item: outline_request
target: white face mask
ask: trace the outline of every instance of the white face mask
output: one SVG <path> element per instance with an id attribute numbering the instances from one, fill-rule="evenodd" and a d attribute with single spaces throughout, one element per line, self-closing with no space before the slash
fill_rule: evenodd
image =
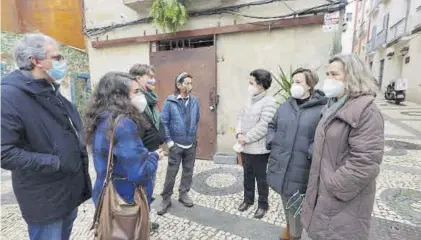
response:
<path id="1" fill-rule="evenodd" d="M 302 99 L 306 97 L 306 91 L 302 85 L 295 83 L 291 86 L 290 92 L 292 97 L 296 99 Z"/>
<path id="2" fill-rule="evenodd" d="M 137 95 L 133 97 L 132 97 L 131 101 L 134 106 L 141 112 L 143 113 L 147 105 L 147 101 L 144 95 L 143 94 L 141 95 Z"/>
<path id="3" fill-rule="evenodd" d="M 248 91 L 251 96 L 257 95 L 258 93 L 258 89 L 253 85 L 249 85 L 248 87 Z"/>
<path id="4" fill-rule="evenodd" d="M 345 86 L 343 82 L 338 80 L 332 79 L 326 79 L 324 82 L 322 89 L 323 92 L 325 93 L 326 97 L 331 98 L 340 96 L 344 91 L 344 88 Z"/>

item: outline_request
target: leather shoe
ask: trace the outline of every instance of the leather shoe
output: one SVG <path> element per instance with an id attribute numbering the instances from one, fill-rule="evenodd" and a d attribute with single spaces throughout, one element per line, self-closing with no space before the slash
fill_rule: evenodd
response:
<path id="1" fill-rule="evenodd" d="M 255 213 L 254 216 L 254 218 L 260 219 L 263 218 L 266 213 L 266 210 L 259 208 L 258 208 Z"/>
<path id="2" fill-rule="evenodd" d="M 239 206 L 238 210 L 241 212 L 243 212 L 247 210 L 247 209 L 252 205 L 245 202 L 244 202 Z"/>

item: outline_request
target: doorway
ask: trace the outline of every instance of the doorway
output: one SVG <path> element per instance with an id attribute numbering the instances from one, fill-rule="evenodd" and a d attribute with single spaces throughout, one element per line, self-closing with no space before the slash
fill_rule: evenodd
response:
<path id="1" fill-rule="evenodd" d="M 385 60 L 383 59 L 381 60 L 380 61 L 379 77 L 378 82 L 379 80 L 378 85 L 379 89 L 383 88 L 382 87 L 383 77 L 384 72 L 384 68 Z"/>
<path id="2" fill-rule="evenodd" d="M 211 160 L 215 150 L 217 134 L 216 117 L 217 98 L 216 87 L 216 48 L 214 42 L 214 36 L 205 36 L 192 38 L 166 40 L 152 43 L 150 57 L 150 63 L 156 68 L 156 77 L 157 81 L 156 90 L 159 97 L 159 104 L 160 110 L 167 96 L 173 94 L 175 86 L 175 79 L 178 74 L 182 72 L 188 72 L 193 78 L 193 89 L 192 94 L 198 97 L 200 106 L 200 120 L 198 130 L 198 135 L 197 158 Z"/>

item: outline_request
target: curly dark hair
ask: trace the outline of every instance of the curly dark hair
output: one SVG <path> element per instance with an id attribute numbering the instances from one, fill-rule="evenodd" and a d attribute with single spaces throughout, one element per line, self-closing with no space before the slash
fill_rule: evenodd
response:
<path id="1" fill-rule="evenodd" d="M 145 129 L 149 129 L 151 127 L 145 116 L 138 111 L 135 106 L 131 104 L 130 95 L 130 88 L 131 82 L 135 80 L 134 77 L 127 73 L 121 72 L 109 72 L 101 78 L 92 95 L 86 107 L 84 115 L 85 137 L 86 143 L 91 146 L 93 138 L 98 125 L 105 115 L 109 115 L 108 119 L 109 133 L 111 135 L 111 127 L 118 115 L 123 115 L 133 120 L 137 125 L 141 136 L 144 136 Z"/>

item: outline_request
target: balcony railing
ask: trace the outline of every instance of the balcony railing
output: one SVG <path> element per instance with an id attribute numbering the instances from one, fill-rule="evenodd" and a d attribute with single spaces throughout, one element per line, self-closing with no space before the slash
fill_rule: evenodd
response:
<path id="1" fill-rule="evenodd" d="M 375 44 L 375 48 L 376 48 L 384 44 L 386 44 L 387 36 L 387 29 L 384 29 L 378 33 L 376 39 Z"/>
<path id="2" fill-rule="evenodd" d="M 405 28 L 406 18 L 403 18 L 389 28 L 391 29 L 390 30 L 387 37 L 387 42 L 392 42 L 401 37 L 404 36 L 405 32 Z"/>

